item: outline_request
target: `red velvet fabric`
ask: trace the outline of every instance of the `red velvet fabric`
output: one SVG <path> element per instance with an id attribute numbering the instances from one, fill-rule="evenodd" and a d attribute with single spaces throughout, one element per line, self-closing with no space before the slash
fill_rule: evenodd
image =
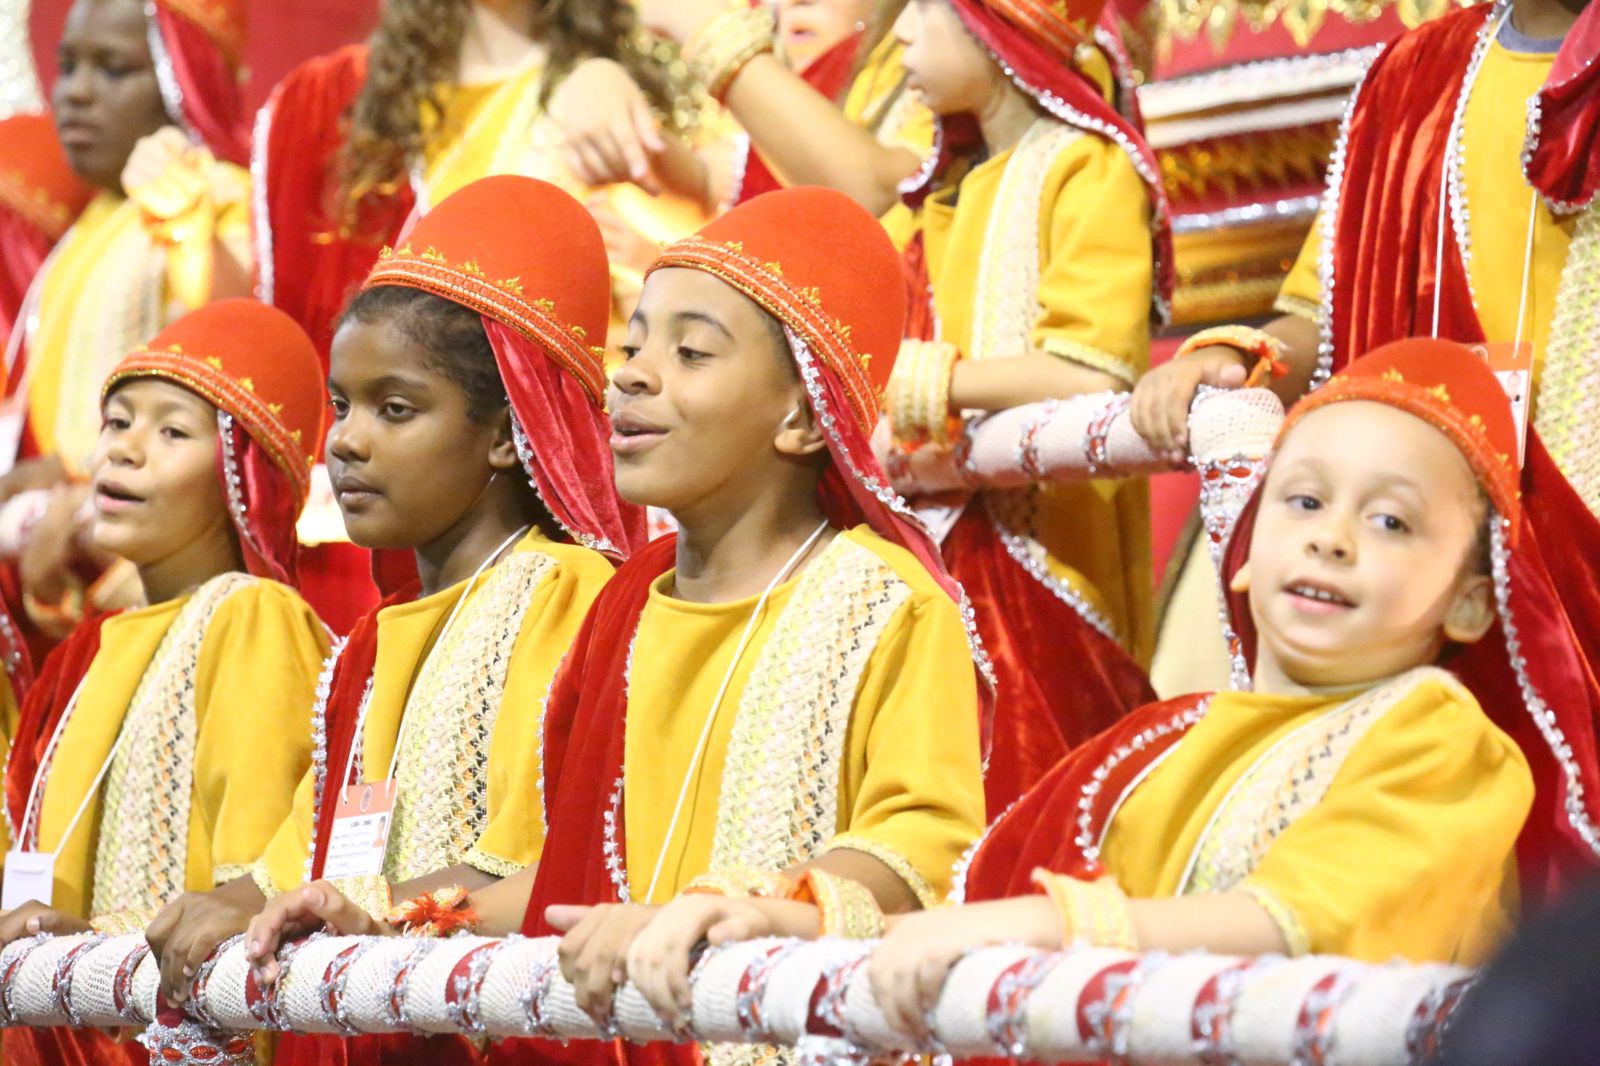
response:
<path id="1" fill-rule="evenodd" d="M 604 549 L 613 559 L 624 559 L 647 541 L 644 509 L 621 500 L 614 488 L 612 456 L 609 447 L 610 423 L 605 413 L 588 397 L 575 377 L 563 369 L 523 333 L 486 314 L 481 317 L 513 410 L 528 439 L 530 454 L 523 459 L 542 501 L 565 531 Z"/>
<path id="2" fill-rule="evenodd" d="M 1589 3 L 1565 37 L 1549 77 L 1539 96 L 1540 118 L 1536 129 L 1532 127 L 1524 167 L 1528 180 L 1548 198 L 1570 210 L 1588 205 L 1600 189 L 1600 155 L 1594 148 L 1600 140 L 1600 61 L 1600 8 Z"/>
<path id="3" fill-rule="evenodd" d="M 804 81 L 828 100 L 838 100 L 848 87 L 862 40 L 862 34 L 851 35 L 837 43 L 814 60 L 800 75 Z M 783 182 L 772 172 L 756 147 L 747 141 L 744 147 L 745 159 L 743 176 L 734 204 L 743 203 L 761 194 L 783 187 Z"/>
<path id="4" fill-rule="evenodd" d="M 243 166 L 249 161 L 249 135 L 247 114 L 238 69 L 211 35 L 195 23 L 158 2 L 153 5 L 156 31 L 164 44 L 174 77 L 182 94 L 182 121 L 218 158 Z"/>
<path id="5" fill-rule="evenodd" d="M 620 567 L 592 606 L 553 683 L 545 710 L 544 770 L 548 834 L 522 928 L 526 935 L 551 935 L 554 931 L 544 919 L 545 908 L 554 903 L 595 904 L 618 901 L 602 852 L 610 796 L 623 767 L 626 708 L 627 660 L 651 584 L 675 564 L 676 538 L 670 535 L 653 541 Z M 565 1047 L 547 1041 L 509 1041 L 490 1047 L 490 1063 L 563 1062 L 692 1063 L 698 1058 L 693 1048 L 576 1042 Z M 625 849 L 624 826 L 619 818 L 614 835 L 619 849 Z"/>
<path id="6" fill-rule="evenodd" d="M 1055 596 L 1009 556 L 982 506 L 966 510 L 943 543 L 944 557 L 952 575 L 963 587 L 976 614 L 978 630 L 997 677 L 996 708 L 991 734 L 985 788 L 987 809 L 993 818 L 1030 789 L 1070 751 L 1110 727 L 1131 710 L 1157 699 L 1145 673 L 1121 646 L 1089 625 L 1073 608 Z"/>
<path id="7" fill-rule="evenodd" d="M 264 191 L 258 189 L 257 240 L 268 253 L 257 265 L 259 296 L 292 316 L 309 333 L 326 366 L 335 321 L 376 261 L 381 248 L 395 238 L 414 206 L 410 186 L 402 182 L 388 195 L 376 195 L 367 202 L 355 227 L 342 226 L 332 208 L 337 190 L 336 157 L 343 142 L 342 116 L 365 82 L 368 49 L 355 44 L 301 65 L 288 75 L 270 97 L 258 125 L 255 149 L 258 182 L 264 179 Z"/>
<path id="8" fill-rule="evenodd" d="M 48 655 L 38 677 L 21 703 L 17 733 L 12 739 L 10 758 L 5 770 L 5 800 L 11 825 L 20 833 L 29 791 L 52 733 L 99 649 L 101 625 L 110 614 L 92 617 L 79 624 L 67 638 Z"/>
<path id="9" fill-rule="evenodd" d="M 132 1039 L 117 1040 L 98 1030 L 12 1028 L 3 1034 L 4 1061 L 9 1066 L 147 1066 L 152 1058 L 146 1048 Z"/>
<path id="10" fill-rule="evenodd" d="M 1350 125 L 1333 241 L 1334 279 L 1331 291 L 1324 294 L 1332 309 L 1335 371 L 1347 362 L 1352 352 L 1366 352 L 1394 339 L 1433 335 L 1434 292 L 1442 286 L 1438 337 L 1469 343 L 1483 340 L 1453 229 L 1446 217 L 1443 268 L 1436 260 L 1442 164 L 1449 140 L 1449 131 L 1476 36 L 1489 16 L 1489 4 L 1453 12 L 1401 37 L 1373 63 L 1362 86 Z"/>
<path id="11" fill-rule="evenodd" d="M 292 587 L 297 584 L 300 549 L 296 535 L 296 524 L 303 502 L 288 476 L 246 430 L 242 422 L 234 420 L 231 447 L 236 460 L 246 519 L 242 524 L 235 518 L 234 523 L 247 571 L 253 575 L 270 579 Z M 218 469 L 226 499 L 229 491 L 223 445 L 218 439 Z"/>

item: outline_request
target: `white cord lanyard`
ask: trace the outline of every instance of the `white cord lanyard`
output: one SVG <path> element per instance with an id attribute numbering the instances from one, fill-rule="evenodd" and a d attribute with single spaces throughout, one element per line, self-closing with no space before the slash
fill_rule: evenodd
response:
<path id="1" fill-rule="evenodd" d="M 414 676 L 418 678 L 423 676 L 454 625 L 477 580 L 501 555 L 504 551 L 523 537 L 532 526 L 524 526 L 504 541 L 482 561 L 468 580 L 461 596 L 452 608 L 441 631 Z M 355 760 L 364 747 L 364 724 L 371 701 L 370 696 L 361 703 L 342 781 L 345 787 L 350 786 Z M 398 766 L 398 760 L 413 717 L 403 711 L 401 724 L 395 742 L 387 774 L 383 780 L 393 780 Z"/>
<path id="2" fill-rule="evenodd" d="M 687 768 L 644 900 L 648 902 L 654 898 L 667 854 L 670 849 L 683 809 L 689 788 L 703 756 L 713 724 L 747 646 L 773 592 L 789 575 L 815 544 L 828 527 L 828 521 L 824 520 L 772 578 L 759 598 L 731 658 L 727 671 L 707 712 L 705 721 Z"/>
<path id="3" fill-rule="evenodd" d="M 37 823 L 41 814 L 36 809 L 36 804 L 42 805 L 43 791 L 58 745 L 75 710 L 88 675 L 78 683 L 52 735 L 30 788 L 24 820 L 19 832 L 18 850 L 29 851 L 30 828 L 37 834 Z M 80 803 L 76 812 L 57 842 L 58 848 L 69 841 L 89 807 L 130 732 L 125 716 L 116 739 L 104 762 Z M 33 850 L 38 851 L 36 841 Z"/>

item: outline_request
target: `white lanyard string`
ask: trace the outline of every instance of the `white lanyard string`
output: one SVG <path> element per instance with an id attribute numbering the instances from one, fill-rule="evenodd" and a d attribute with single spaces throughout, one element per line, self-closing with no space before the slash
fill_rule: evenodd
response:
<path id="1" fill-rule="evenodd" d="M 532 527 L 525 525 L 505 540 L 481 562 L 467 582 L 462 594 L 457 600 L 415 677 L 419 679 L 423 676 L 454 625 L 477 580 L 501 555 L 504 551 L 523 537 Z M 356 756 L 364 747 L 364 724 L 371 701 L 370 697 L 362 702 L 356 723 L 343 778 L 344 786 L 350 786 Z M 413 716 L 406 713 L 403 707 L 401 725 L 395 740 L 387 775 L 383 780 L 394 780 L 399 758 Z"/>
<path id="2" fill-rule="evenodd" d="M 725 675 L 707 712 L 705 721 L 687 768 L 644 900 L 648 902 L 654 898 L 664 864 L 683 810 L 689 788 L 704 753 L 712 726 L 756 626 L 773 592 L 789 575 L 810 550 L 828 527 L 826 518 L 772 578 L 759 598 L 737 645 Z"/>
<path id="3" fill-rule="evenodd" d="M 1515 331 L 1514 348 L 1519 349 L 1524 333 L 1532 269 L 1538 205 L 1539 201 L 1537 188 L 1530 191 L 1530 206 L 1528 219 L 1522 281 L 1519 296 L 1517 320 Z"/>
<path id="4" fill-rule="evenodd" d="M 51 768 L 56 750 L 77 704 L 88 675 L 78 683 L 51 737 L 31 786 L 17 845 L 20 850 L 26 851 L 30 835 L 30 825 L 37 834 L 37 819 L 43 815 L 36 811 L 36 804 L 42 805 L 42 790 Z M 129 734 L 128 721 L 125 716 L 116 739 L 104 762 L 80 803 L 76 812 L 57 842 L 57 849 L 65 844 L 72 836 L 89 807 Z"/>

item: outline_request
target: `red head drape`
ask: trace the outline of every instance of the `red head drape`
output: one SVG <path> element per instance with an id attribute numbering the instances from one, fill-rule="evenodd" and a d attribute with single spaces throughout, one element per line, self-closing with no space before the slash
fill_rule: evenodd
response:
<path id="1" fill-rule="evenodd" d="M 60 145 L 51 116 L 45 114 L 15 114 L 0 121 L 0 338 L 7 338 L 20 313 L 28 289 L 50 251 L 95 193 L 93 189 L 73 172 Z"/>
<path id="2" fill-rule="evenodd" d="M 309 493 L 312 450 L 320 438 L 324 398 L 320 363 L 308 337 L 287 315 L 254 300 L 238 299 L 211 303 L 181 318 L 119 364 L 104 384 L 104 397 L 132 379 L 154 377 L 169 380 L 203 397 L 219 411 L 219 474 L 249 572 L 292 585 L 296 570 L 295 523 Z"/>
<path id="3" fill-rule="evenodd" d="M 246 0 L 146 0 L 150 45 L 163 97 L 170 115 L 217 157 L 242 166 L 248 164 L 250 134 L 241 83 L 243 50 L 248 28 Z"/>
<path id="4" fill-rule="evenodd" d="M 574 541 L 624 559 L 645 540 L 643 510 L 621 500 L 615 493 L 603 402 L 606 385 L 603 344 L 610 314 L 609 267 L 599 228 L 581 204 L 552 184 L 519 176 L 496 176 L 475 181 L 445 199 L 418 222 L 401 247 L 384 250 L 363 288 L 388 285 L 416 288 L 480 311 L 512 407 L 519 455 L 545 506 Z"/>

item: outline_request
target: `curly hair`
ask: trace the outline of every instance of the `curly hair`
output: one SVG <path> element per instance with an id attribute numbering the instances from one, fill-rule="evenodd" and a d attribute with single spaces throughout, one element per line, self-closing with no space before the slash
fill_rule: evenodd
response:
<path id="1" fill-rule="evenodd" d="M 353 208 L 374 193 L 387 194 L 404 181 L 411 164 L 423 156 L 427 138 L 423 125 L 424 111 L 443 112 L 449 87 L 457 80 L 460 49 L 467 30 L 473 0 L 386 0 L 379 25 L 371 38 L 366 82 L 347 114 L 347 133 L 336 165 L 341 203 Z M 546 47 L 548 59 L 539 90 L 543 104 L 567 74 L 582 61 L 595 57 L 618 61 L 659 109 L 670 110 L 670 90 L 665 70 L 635 47 L 636 13 L 628 0 L 534 0 L 527 33 Z"/>

